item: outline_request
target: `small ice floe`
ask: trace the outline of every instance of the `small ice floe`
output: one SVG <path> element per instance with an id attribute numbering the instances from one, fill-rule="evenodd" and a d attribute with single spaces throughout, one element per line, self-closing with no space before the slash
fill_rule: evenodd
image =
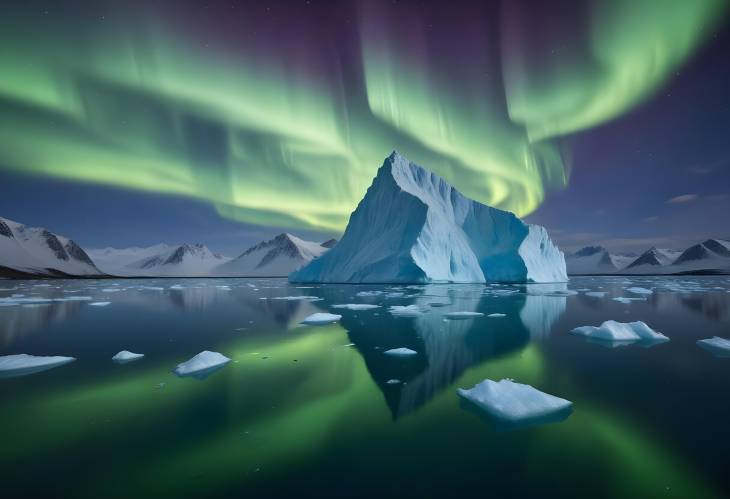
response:
<path id="1" fill-rule="evenodd" d="M 120 288 L 105 288 L 100 290 L 102 291 L 100 292 L 107 293 L 112 293 L 124 291 Z"/>
<path id="2" fill-rule="evenodd" d="M 289 296 L 273 297 L 261 298 L 264 299 L 281 300 L 294 301 L 298 300 L 314 302 L 312 301 L 319 301 L 323 300 L 323 298 L 312 296 L 308 296 L 302 295 L 300 296 Z"/>
<path id="3" fill-rule="evenodd" d="M 363 291 L 356 293 L 356 296 L 361 297 L 370 297 L 377 296 L 381 295 L 385 293 L 384 291 L 376 290 L 374 291 Z"/>
<path id="4" fill-rule="evenodd" d="M 588 296 L 596 298 L 603 298 L 607 294 L 606 292 L 594 291 L 588 291 L 590 292 L 586 292 L 585 295 Z"/>
<path id="5" fill-rule="evenodd" d="M 8 378 L 28 375 L 58 367 L 76 360 L 74 357 L 54 356 L 36 356 L 25 354 L 0 356 L 0 378 Z"/>
<path id="6" fill-rule="evenodd" d="M 387 309 L 393 316 L 402 317 L 416 317 L 422 315 L 422 310 L 416 305 L 408 305 L 404 306 L 392 306 Z"/>
<path id="7" fill-rule="evenodd" d="M 301 322 L 301 324 L 310 325 L 323 325 L 338 322 L 342 317 L 341 315 L 326 313 L 318 312 L 310 315 Z"/>
<path id="8" fill-rule="evenodd" d="M 331 306 L 332 308 L 343 309 L 347 309 L 357 311 L 369 310 L 381 307 L 379 305 L 367 304 L 336 304 Z"/>
<path id="9" fill-rule="evenodd" d="M 143 290 L 156 291 L 163 291 L 164 289 L 163 287 L 151 286 L 141 286 L 137 289 Z"/>
<path id="10" fill-rule="evenodd" d="M 634 294 L 646 295 L 653 294 L 653 290 L 641 287 L 630 287 L 625 289 L 627 291 Z"/>
<path id="11" fill-rule="evenodd" d="M 712 338 L 697 341 L 697 345 L 706 350 L 710 352 L 714 355 L 718 357 L 730 357 L 730 340 L 716 336 Z"/>
<path id="12" fill-rule="evenodd" d="M 177 284 L 170 286 L 169 289 L 174 290 L 180 290 L 185 289 L 185 287 L 179 284 Z"/>
<path id="13" fill-rule="evenodd" d="M 402 347 L 400 348 L 390 349 L 383 352 L 385 354 L 390 356 L 399 357 L 408 357 L 412 356 L 417 355 L 417 352 L 408 348 Z"/>
<path id="14" fill-rule="evenodd" d="M 451 312 L 444 314 L 445 318 L 453 320 L 459 320 L 472 319 L 484 316 L 484 314 L 479 312 L 461 311 L 457 311 L 455 312 Z"/>
<path id="15" fill-rule="evenodd" d="M 402 383 L 401 380 L 397 379 L 388 379 L 390 380 L 386 381 L 386 384 L 391 385 L 400 384 Z"/>
<path id="16" fill-rule="evenodd" d="M 112 361 L 121 364 L 132 362 L 140 359 L 144 357 L 144 354 L 140 354 L 132 352 L 125 350 L 119 352 L 112 357 Z"/>
<path id="17" fill-rule="evenodd" d="M 502 313 L 490 313 L 492 314 L 488 314 L 487 317 L 492 318 L 501 318 L 506 317 L 506 314 Z"/>
<path id="18" fill-rule="evenodd" d="M 498 382 L 487 379 L 469 389 L 457 389 L 459 396 L 468 403 L 467 408 L 476 409 L 485 414 L 495 423 L 498 428 L 508 430 L 562 421 L 569 416 L 572 410 L 572 402 L 540 391 L 529 385 L 517 383 L 509 379 L 503 379 Z"/>
<path id="19" fill-rule="evenodd" d="M 399 298 L 404 296 L 406 294 L 403 292 L 389 292 L 385 294 L 385 298 Z"/>
<path id="20" fill-rule="evenodd" d="M 200 379 L 204 379 L 224 366 L 232 360 L 218 352 L 204 351 L 198 354 L 189 360 L 178 365 L 173 371 L 178 377 L 186 377 L 191 376 Z"/>
<path id="21" fill-rule="evenodd" d="M 590 326 L 578 327 L 569 332 L 572 334 L 583 336 L 590 339 L 615 343 L 621 343 L 625 344 L 637 342 L 642 342 L 646 344 L 654 344 L 669 341 L 669 338 L 662 334 L 651 329 L 646 323 L 639 321 L 627 323 L 623 323 L 612 320 L 607 320 L 598 327 Z"/>
<path id="22" fill-rule="evenodd" d="M 101 302 L 94 302 L 89 304 L 89 306 L 103 307 L 107 306 L 111 304 L 111 302 L 107 301 L 103 301 Z"/>
<path id="23" fill-rule="evenodd" d="M 630 303 L 634 301 L 644 301 L 647 299 L 644 297 L 639 298 L 623 297 L 616 297 L 612 299 L 615 301 L 626 304 Z"/>

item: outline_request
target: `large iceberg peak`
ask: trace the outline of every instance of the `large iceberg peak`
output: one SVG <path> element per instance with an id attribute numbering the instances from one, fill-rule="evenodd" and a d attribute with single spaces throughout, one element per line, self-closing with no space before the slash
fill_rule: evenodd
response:
<path id="1" fill-rule="evenodd" d="M 395 150 L 384 162 L 364 197 L 352 214 L 344 235 L 338 244 L 326 254 L 290 275 L 291 282 L 477 282 L 494 281 L 517 282 L 558 282 L 567 280 L 564 256 L 553 244 L 544 228 L 526 224 L 512 213 L 487 206 L 467 198 L 436 174 L 410 161 Z"/>

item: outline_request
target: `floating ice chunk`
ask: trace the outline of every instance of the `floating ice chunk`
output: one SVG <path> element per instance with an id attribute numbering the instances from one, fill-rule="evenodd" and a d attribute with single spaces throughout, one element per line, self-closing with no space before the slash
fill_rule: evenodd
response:
<path id="1" fill-rule="evenodd" d="M 401 380 L 397 379 L 391 379 L 387 381 L 386 380 L 386 384 L 391 385 L 397 384 L 401 384 L 402 383 Z"/>
<path id="2" fill-rule="evenodd" d="M 387 298 L 399 298 L 404 296 L 406 294 L 403 292 L 389 292 L 385 294 L 386 299 Z"/>
<path id="3" fill-rule="evenodd" d="M 408 348 L 402 347 L 400 348 L 390 349 L 383 352 L 385 354 L 390 356 L 399 357 L 407 357 L 417 355 L 417 352 Z"/>
<path id="4" fill-rule="evenodd" d="M 631 288 L 626 288 L 626 291 L 636 294 L 645 295 L 653 294 L 653 290 L 641 287 L 629 287 Z"/>
<path id="5" fill-rule="evenodd" d="M 179 377 L 193 376 L 202 379 L 206 377 L 224 366 L 232 360 L 218 352 L 204 351 L 198 354 L 189 360 L 178 365 L 173 371 Z"/>
<path id="6" fill-rule="evenodd" d="M 596 298 L 603 298 L 608 293 L 604 292 L 590 291 L 591 292 L 586 292 L 585 295 L 588 296 Z"/>
<path id="7" fill-rule="evenodd" d="M 324 299 L 322 298 L 313 296 L 299 295 L 297 296 L 285 296 L 275 297 L 261 298 L 264 299 L 283 300 L 294 301 L 298 300 L 309 301 L 320 301 Z"/>
<path id="8" fill-rule="evenodd" d="M 375 309 L 381 307 L 379 305 L 367 304 L 336 304 L 331 306 L 333 307 L 331 308 L 346 309 L 358 311 Z"/>
<path id="9" fill-rule="evenodd" d="M 448 319 L 455 320 L 473 319 L 477 317 L 481 317 L 485 315 L 479 312 L 459 311 L 454 312 L 450 312 L 443 315 Z"/>
<path id="10" fill-rule="evenodd" d="M 541 424 L 555 421 L 568 415 L 572 407 L 572 402 L 540 391 L 529 385 L 517 383 L 509 379 L 503 379 L 498 382 L 487 379 L 469 389 L 458 389 L 458 394 L 492 417 L 499 421 L 522 425 L 529 424 Z"/>
<path id="11" fill-rule="evenodd" d="M 169 289 L 176 290 L 180 290 L 185 289 L 185 287 L 179 284 L 171 285 Z"/>
<path id="12" fill-rule="evenodd" d="M 56 356 L 36 356 L 25 354 L 0 356 L 0 378 L 7 378 L 28 375 L 54 368 L 71 362 L 77 359 L 72 357 Z"/>
<path id="13" fill-rule="evenodd" d="M 715 336 L 716 337 L 701 340 L 697 341 L 697 345 L 706 350 L 710 352 L 714 355 L 720 357 L 730 357 L 730 340 L 723 338 Z"/>
<path id="14" fill-rule="evenodd" d="M 613 300 L 622 303 L 626 304 L 630 303 L 634 301 L 645 301 L 646 299 L 645 297 L 639 298 L 619 297 L 615 297 L 617 298 L 613 298 Z"/>
<path id="15" fill-rule="evenodd" d="M 356 293 L 356 296 L 361 297 L 369 297 L 378 296 L 385 293 L 384 291 L 363 291 Z"/>
<path id="16" fill-rule="evenodd" d="M 105 302 L 94 302 L 89 304 L 90 306 L 103 307 L 107 306 L 111 304 L 111 302 L 107 301 L 103 301 Z"/>
<path id="17" fill-rule="evenodd" d="M 640 321 L 625 323 L 610 320 L 603 322 L 600 327 L 588 326 L 578 327 L 572 330 L 571 334 L 581 335 L 592 339 L 616 342 L 631 342 L 642 341 L 654 343 L 669 341 L 669 338 L 662 334 L 653 330 L 645 323 Z"/>
<path id="18" fill-rule="evenodd" d="M 405 306 L 391 306 L 388 310 L 392 315 L 400 317 L 415 317 L 419 316 L 423 313 L 420 308 L 416 305 L 409 305 Z"/>
<path id="19" fill-rule="evenodd" d="M 114 355 L 112 358 L 113 361 L 119 363 L 126 363 L 138 360 L 144 357 L 144 354 L 140 354 L 131 352 L 126 350 L 123 350 Z"/>
<path id="20" fill-rule="evenodd" d="M 118 288 L 105 288 L 100 290 L 102 291 L 100 292 L 107 293 L 111 293 L 123 291 L 122 289 Z M 175 289 L 173 285 L 170 289 Z"/>
<path id="21" fill-rule="evenodd" d="M 499 318 L 506 317 L 506 314 L 502 313 L 492 313 L 487 315 L 487 317 L 494 318 Z"/>
<path id="22" fill-rule="evenodd" d="M 333 323 L 339 321 L 342 317 L 341 315 L 326 313 L 319 312 L 310 315 L 301 322 L 301 324 L 312 325 L 321 325 Z"/>

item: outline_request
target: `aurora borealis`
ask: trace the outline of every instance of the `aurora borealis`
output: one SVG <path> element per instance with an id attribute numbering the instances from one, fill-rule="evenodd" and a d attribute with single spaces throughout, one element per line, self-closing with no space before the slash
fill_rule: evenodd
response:
<path id="1" fill-rule="evenodd" d="M 604 0 L 587 2 L 487 2 L 480 6 L 469 2 L 245 2 L 233 4 L 165 2 L 29 2 L 6 9 L 0 19 L 0 168 L 18 174 L 193 198 L 211 204 L 223 217 L 264 226 L 340 231 L 386 155 L 395 148 L 441 175 L 471 198 L 524 215 L 534 212 L 548 193 L 565 187 L 571 174 L 569 135 L 596 127 L 625 114 L 657 93 L 702 45 L 726 12 L 723 0 L 697 0 L 690 2 Z"/>

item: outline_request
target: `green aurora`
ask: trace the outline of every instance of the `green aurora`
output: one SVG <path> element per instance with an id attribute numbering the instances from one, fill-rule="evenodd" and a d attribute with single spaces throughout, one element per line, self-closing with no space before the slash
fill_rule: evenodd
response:
<path id="1" fill-rule="evenodd" d="M 21 173 L 196 198 L 212 204 L 224 217 L 262 225 L 340 231 L 385 157 L 394 148 L 441 175 L 471 198 L 524 216 L 537 208 L 550 190 L 568 183 L 569 163 L 560 137 L 604 123 L 626 112 L 652 95 L 696 50 L 727 7 L 722 0 L 628 2 L 607 0 L 590 2 L 581 33 L 563 33 L 548 24 L 542 40 L 523 28 L 524 14 L 506 7 L 499 22 L 465 24 L 444 18 L 440 38 L 431 38 L 430 26 L 417 16 L 363 2 L 357 10 L 357 41 L 332 39 L 317 32 L 317 24 L 303 24 L 294 40 L 272 43 L 276 35 L 257 32 L 257 17 L 241 19 L 235 50 L 221 39 L 147 7 L 115 8 L 112 4 L 83 13 L 59 10 L 46 15 L 31 4 L 0 17 L 0 168 Z M 454 44 L 440 46 L 445 32 L 459 33 Z M 568 44 L 575 49 L 550 58 L 552 49 Z M 360 55 L 348 59 L 342 46 Z"/>

